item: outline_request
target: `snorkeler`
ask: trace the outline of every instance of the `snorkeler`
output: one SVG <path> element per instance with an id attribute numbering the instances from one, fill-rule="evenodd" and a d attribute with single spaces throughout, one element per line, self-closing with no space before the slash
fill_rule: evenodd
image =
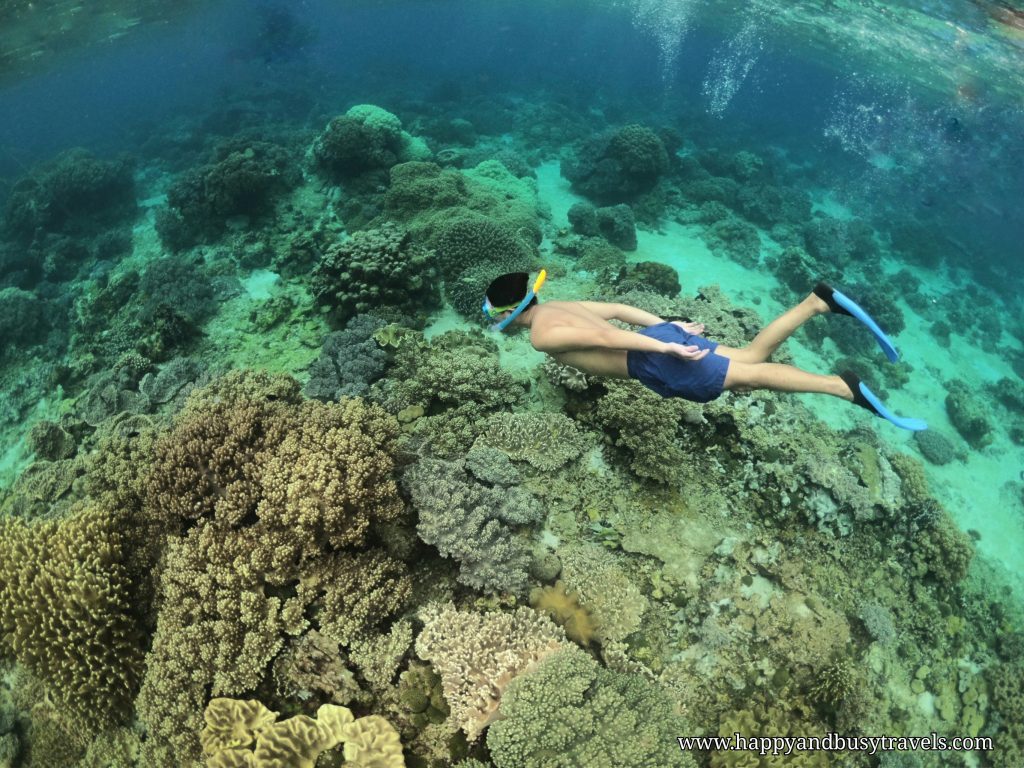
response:
<path id="1" fill-rule="evenodd" d="M 728 347 L 701 337 L 705 325 L 676 319 L 665 320 L 650 313 L 623 304 L 581 301 L 549 301 L 540 306 L 536 296 L 547 275 L 543 269 L 531 289 L 527 272 L 508 273 L 495 279 L 487 289 L 482 308 L 484 315 L 493 321 L 492 330 L 503 331 L 512 324 L 529 328 L 531 345 L 559 362 L 593 375 L 635 379 L 663 397 L 678 397 L 702 403 L 716 399 L 725 391 L 746 391 L 766 389 L 774 391 L 829 394 L 850 401 L 906 430 L 919 431 L 928 428 L 922 420 L 898 417 L 887 410 L 874 393 L 851 371 L 831 376 L 810 373 L 794 366 L 767 362 L 773 353 L 795 330 L 812 317 L 829 312 L 850 315 L 868 327 L 890 361 L 898 359 L 896 348 L 875 321 L 849 297 L 821 282 L 805 299 L 767 325 L 745 348 Z M 622 330 L 608 323 L 612 319 L 645 327 L 638 332 Z"/>

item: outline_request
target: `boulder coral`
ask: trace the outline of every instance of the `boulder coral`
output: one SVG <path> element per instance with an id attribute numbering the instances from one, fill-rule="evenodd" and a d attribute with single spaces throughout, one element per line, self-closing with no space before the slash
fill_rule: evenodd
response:
<path id="1" fill-rule="evenodd" d="M 714 253 L 723 255 L 744 267 L 753 269 L 759 265 L 761 242 L 756 228 L 739 218 L 732 216 L 715 222 L 703 231 L 702 235 L 709 247 Z"/>
<path id="2" fill-rule="evenodd" d="M 418 162 L 397 165 L 390 172 L 391 183 L 384 195 L 384 214 L 378 221 L 396 221 L 407 227 L 419 241 L 442 253 L 442 260 L 447 265 L 451 264 L 438 240 L 445 227 L 462 219 L 484 217 L 508 229 L 532 251 L 542 240 L 540 219 L 549 214 L 539 201 L 536 181 L 531 178 L 517 178 L 500 163 L 494 160 L 481 162 L 477 167 L 463 171 L 443 170 L 434 164 Z M 463 268 L 468 265 L 455 260 L 456 267 Z"/>
<path id="3" fill-rule="evenodd" d="M 983 401 L 967 383 L 958 379 L 947 383 L 946 410 L 951 422 L 963 439 L 974 449 L 979 450 L 991 443 L 993 430 L 990 414 Z"/>
<path id="4" fill-rule="evenodd" d="M 621 204 L 598 208 L 596 212 L 597 225 L 599 234 L 611 244 L 625 251 L 634 251 L 637 247 L 637 241 L 635 217 L 633 210 L 627 204 Z"/>
<path id="5" fill-rule="evenodd" d="M 401 120 L 395 115 L 376 105 L 362 104 L 351 107 L 344 115 L 333 118 L 313 143 L 311 153 L 315 166 L 333 180 L 344 180 L 371 171 L 388 169 L 400 162 L 428 160 L 431 154 L 426 144 L 403 130 Z"/>
<path id="6" fill-rule="evenodd" d="M 650 191 L 668 169 L 669 159 L 664 144 L 653 130 L 637 124 L 631 124 L 615 131 L 590 138 L 577 147 L 574 156 L 562 160 L 561 173 L 572 183 L 574 190 L 601 204 L 612 204 L 628 202 L 642 193 Z"/>
<path id="7" fill-rule="evenodd" d="M 281 195 L 296 186 L 302 179 L 291 150 L 280 145 L 264 141 L 234 141 L 227 142 L 218 148 L 208 163 L 185 172 L 172 184 L 167 193 L 167 206 L 157 211 L 156 228 L 163 244 L 173 250 L 185 249 L 199 243 L 215 240 L 226 232 L 228 218 L 237 216 L 258 217 L 267 215 Z"/>
<path id="8" fill-rule="evenodd" d="M 648 261 L 643 261 L 621 267 L 614 282 L 617 291 L 627 291 L 635 289 L 655 292 L 668 298 L 678 297 L 681 289 L 678 272 L 672 266 L 658 262 Z"/>
<path id="9" fill-rule="evenodd" d="M 456 274 L 474 266 L 488 265 L 495 276 L 505 271 L 526 270 L 535 258 L 530 244 L 524 240 L 511 228 L 494 219 L 478 214 L 468 213 L 462 216 L 451 218 L 439 227 L 436 241 L 440 267 L 445 274 Z"/>

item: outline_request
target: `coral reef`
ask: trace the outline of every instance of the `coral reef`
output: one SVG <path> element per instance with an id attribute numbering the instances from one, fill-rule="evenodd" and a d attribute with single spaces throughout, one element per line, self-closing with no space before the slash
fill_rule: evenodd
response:
<path id="1" fill-rule="evenodd" d="M 432 453 L 442 458 L 455 458 L 465 453 L 484 430 L 485 420 L 491 413 L 521 404 L 525 395 L 525 387 L 521 380 L 499 366 L 495 342 L 479 332 L 449 331 L 426 342 L 403 343 L 397 350 L 387 383 L 375 395 L 393 412 L 398 413 L 411 407 L 420 407 L 422 417 L 415 420 L 410 429 L 410 435 L 428 444 Z"/>
<path id="2" fill-rule="evenodd" d="M 974 547 L 969 536 L 957 528 L 949 516 L 938 519 L 937 523 L 913 538 L 911 542 L 911 558 L 915 575 L 920 579 L 927 581 L 934 581 L 946 588 L 953 587 L 965 578 L 974 555 Z"/>
<path id="3" fill-rule="evenodd" d="M 801 246 L 789 245 L 783 249 L 781 253 L 767 257 L 765 262 L 784 286 L 797 296 L 806 295 L 820 279 L 834 285 L 840 281 L 842 274 L 839 269 L 826 263 L 817 262 Z M 788 295 L 785 303 L 789 302 Z"/>
<path id="4" fill-rule="evenodd" d="M 47 420 L 41 420 L 32 425 L 27 436 L 28 445 L 37 458 L 50 461 L 57 461 L 70 458 L 75 454 L 76 447 L 74 437 L 59 423 Z"/>
<path id="5" fill-rule="evenodd" d="M 960 380 L 954 380 L 946 385 L 948 395 L 945 399 L 946 411 L 955 428 L 973 449 L 982 449 L 991 442 L 993 429 L 987 410 L 972 388 L 967 383 Z"/>
<path id="6" fill-rule="evenodd" d="M 593 619 L 588 611 L 580 605 L 578 597 L 575 592 L 567 592 L 563 581 L 559 580 L 554 585 L 535 588 L 530 592 L 530 605 L 537 610 L 546 614 L 557 624 L 562 627 L 569 639 L 586 648 L 595 638 L 596 634 Z"/>
<path id="7" fill-rule="evenodd" d="M 522 461 L 543 472 L 553 472 L 579 457 L 590 443 L 574 421 L 561 413 L 521 412 L 516 413 L 500 412 L 489 417 L 475 445 L 484 445 L 499 449 L 507 454 L 513 460 Z"/>
<path id="8" fill-rule="evenodd" d="M 821 731 L 792 713 L 774 706 L 767 708 L 762 706 L 755 709 L 739 709 L 722 718 L 718 732 L 723 738 L 731 738 L 737 733 L 749 738 L 755 736 L 802 736 Z M 760 754 L 754 751 L 733 750 L 729 751 L 722 750 L 711 752 L 711 768 L 780 768 L 792 766 L 796 768 L 828 768 L 831 764 L 828 754 L 824 751 L 812 752 L 800 751 L 787 755 Z"/>
<path id="9" fill-rule="evenodd" d="M 423 541 L 436 547 L 442 555 L 456 559 L 460 563 L 459 580 L 477 589 L 521 592 L 525 588 L 530 558 L 530 541 L 515 530 L 539 522 L 543 517 L 543 509 L 536 498 L 524 489 L 511 485 L 486 485 L 468 476 L 463 462 L 448 462 L 435 459 L 424 459 L 409 468 L 403 476 L 402 484 L 410 495 L 419 517 L 417 530 Z"/>
<path id="10" fill-rule="evenodd" d="M 616 446 L 624 449 L 630 457 L 630 469 L 639 476 L 667 483 L 677 478 L 680 466 L 685 462 L 685 455 L 675 440 L 677 426 L 691 406 L 681 400 L 666 400 L 636 382 L 605 381 L 606 393 L 579 413 L 578 418 L 584 423 L 593 425 L 607 433 Z"/>
<path id="11" fill-rule="evenodd" d="M 445 293 L 452 306 L 464 316 L 475 320 L 480 318 L 480 305 L 487 288 L 496 276 L 510 272 L 532 271 L 537 261 L 531 244 L 505 224 L 483 215 L 469 212 L 446 220 L 438 226 L 435 243 L 442 262 L 442 272 L 445 276 Z"/>
<path id="12" fill-rule="evenodd" d="M 993 759 L 998 759 L 1002 765 L 1012 765 L 1020 763 L 1024 756 L 1024 697 L 1024 665 L 1017 664 L 1002 664 L 993 666 L 989 676 L 993 706 L 1001 718 L 1001 725 L 994 737 Z"/>
<path id="13" fill-rule="evenodd" d="M 637 240 L 634 211 L 626 204 L 613 205 L 596 209 L 597 226 L 599 234 L 611 244 L 625 251 L 632 251 L 637 249 Z"/>
<path id="14" fill-rule="evenodd" d="M 317 168 L 333 180 L 343 180 L 371 171 L 388 169 L 400 162 L 428 160 L 431 153 L 425 143 L 402 130 L 401 120 L 393 114 L 375 105 L 362 104 L 351 107 L 344 115 L 333 118 L 313 143 L 311 154 Z"/>
<path id="15" fill-rule="evenodd" d="M 807 252 L 822 265 L 842 271 L 848 270 L 855 265 L 864 270 L 875 270 L 878 259 L 878 249 L 872 229 L 866 222 L 860 219 L 841 220 L 818 212 L 802 229 Z"/>
<path id="16" fill-rule="evenodd" d="M 995 750 L 965 758 L 986 767 L 1023 763 L 1024 615 L 996 569 L 974 550 L 990 529 L 961 531 L 936 497 L 934 482 L 966 465 L 985 474 L 1005 440 L 1024 444 L 1022 332 L 1006 263 L 963 264 L 970 249 L 924 223 L 909 169 L 898 166 L 865 178 L 899 178 L 900 199 L 864 205 L 851 184 L 840 196 L 833 165 L 809 162 L 785 142 L 743 151 L 741 125 L 690 111 L 647 111 L 639 88 L 626 103 L 569 92 L 542 99 L 494 90 L 492 76 L 391 89 L 376 74 L 354 69 L 320 94 L 275 85 L 282 63 L 261 61 L 258 87 L 228 90 L 212 110 L 125 134 L 144 151 L 139 165 L 72 152 L 34 168 L 8 190 L 0 247 L 1 424 L 7 435 L 0 471 L 0 766 L 64 768 L 260 765 L 534 768 L 674 765 L 749 768 L 939 764 L 944 758 L 820 753 L 682 752 L 676 736 L 951 733 L 994 737 Z M 711 339 L 739 348 L 749 343 L 776 301 L 790 305 L 823 278 L 858 300 L 889 332 L 951 348 L 970 339 L 1006 363 L 948 384 L 947 415 L 966 444 L 934 430 L 909 436 L 854 413 L 856 429 L 836 429 L 829 408 L 770 391 L 733 392 L 706 404 L 661 398 L 634 381 L 590 375 L 530 351 L 522 328 L 501 336 L 483 330 L 481 294 L 497 274 L 543 267 L 555 281 L 556 297 L 627 303 L 657 315 L 703 322 Z M 856 320 L 833 316 L 799 331 L 828 368 L 853 367 L 879 394 L 941 373 L 938 357 L 878 367 L 878 352 Z M 735 287 L 754 307 L 736 307 L 718 286 L 690 283 L 699 265 L 667 254 L 677 233 L 752 272 Z M 1004 477 L 990 489 L 1011 517 L 1024 502 L 1021 479 Z M 336 106 L 368 86 L 393 108 Z M 777 350 L 778 363 L 804 360 L 801 347 Z M 953 290 L 927 272 L 946 261 Z"/>
<path id="17" fill-rule="evenodd" d="M 668 298 L 674 298 L 678 296 L 681 289 L 678 272 L 671 266 L 657 262 L 643 261 L 620 268 L 617 276 L 614 281 L 614 285 L 617 291 L 624 292 L 634 290 L 651 291 Z"/>
<path id="18" fill-rule="evenodd" d="M 343 745 L 345 765 L 364 768 L 405 768 L 399 735 L 392 725 L 376 714 L 356 719 L 350 710 L 342 706 L 324 704 L 317 710 L 316 719 L 301 714 L 282 721 L 276 721 L 278 713 L 270 711 L 260 701 L 212 698 L 204 711 L 205 725 L 199 737 L 209 765 L 222 767 L 244 765 L 262 768 L 285 765 L 314 766 L 319 755 Z"/>
<path id="19" fill-rule="evenodd" d="M 605 669 L 585 653 L 574 647 L 567 647 L 542 658 L 535 668 L 512 679 L 500 702 L 500 719 L 491 725 L 487 734 L 487 745 L 497 768 L 572 768 L 576 766 L 612 765 L 630 768 L 667 764 L 696 767 L 693 756 L 680 752 L 675 739 L 688 730 L 685 721 L 675 712 L 668 695 L 644 679 Z"/>
<path id="20" fill-rule="evenodd" d="M 297 639 L 290 641 L 283 652 L 273 662 L 273 675 L 276 693 L 283 698 L 307 701 L 311 699 L 325 703 L 347 704 L 360 695 L 360 689 L 351 670 L 347 668 L 338 641 L 316 630 L 310 630 Z"/>
<path id="21" fill-rule="evenodd" d="M 721 252 L 742 266 L 753 269 L 759 265 L 761 242 L 757 230 L 752 226 L 737 217 L 730 217 L 716 221 L 704 230 L 701 234 L 713 252 Z"/>
<path id="22" fill-rule="evenodd" d="M 180 250 L 196 244 L 215 240 L 225 233 L 229 218 L 241 216 L 257 218 L 268 215 L 279 197 L 299 183 L 301 175 L 292 152 L 287 147 L 260 140 L 246 141 L 240 138 L 223 144 L 216 150 L 210 162 L 180 175 L 167 192 L 167 206 L 157 211 L 156 228 L 162 242 L 171 250 Z"/>
<path id="23" fill-rule="evenodd" d="M 148 760 L 186 762 L 196 756 L 195 735 L 182 725 L 196 725 L 208 687 L 216 695 L 233 695 L 255 688 L 288 637 L 302 634 L 316 615 L 313 627 L 346 645 L 371 630 L 403 605 L 411 587 L 403 565 L 377 549 L 350 551 L 365 544 L 372 525 L 393 520 L 403 509 L 391 472 L 397 424 L 380 409 L 350 397 L 335 405 L 301 400 L 297 382 L 288 377 L 234 372 L 192 393 L 169 431 L 154 441 L 144 479 L 146 514 L 176 532 L 167 542 L 159 584 L 161 609 L 137 706 L 152 735 L 145 745 Z"/>
<path id="24" fill-rule="evenodd" d="M 603 643 L 621 641 L 639 629 L 644 614 L 648 607 L 648 601 L 620 567 L 617 558 L 601 547 L 586 542 L 577 545 L 559 548 L 558 553 L 562 565 L 561 576 L 567 586 L 577 594 L 580 604 L 592 615 L 596 628 L 596 635 Z"/>
<path id="25" fill-rule="evenodd" d="M 4 340 L 0 350 L 0 359 L 15 348 L 23 348 L 44 340 L 50 325 L 50 315 L 47 302 L 33 293 L 14 287 L 0 289 L 0 336 Z"/>
<path id="26" fill-rule="evenodd" d="M 3 219 L 3 229 L 13 238 L 25 243 L 45 232 L 77 234 L 94 232 L 97 227 L 124 222 L 133 217 L 136 209 L 133 163 L 123 158 L 114 161 L 100 160 L 87 150 L 76 148 L 64 152 L 15 182 L 7 201 Z"/>
<path id="27" fill-rule="evenodd" d="M 591 138 L 576 147 L 575 156 L 562 159 L 561 173 L 572 183 L 574 190 L 601 204 L 613 204 L 627 202 L 644 192 L 650 191 L 668 169 L 668 154 L 659 136 L 653 130 L 633 123 L 615 131 Z"/>
<path id="28" fill-rule="evenodd" d="M 406 163 L 395 166 L 390 172 L 391 182 L 384 196 L 384 220 L 397 221 L 408 227 L 417 239 L 439 252 L 445 265 L 454 265 L 456 269 L 464 268 L 461 260 L 448 258 L 439 238 L 447 227 L 467 219 L 478 222 L 482 217 L 505 228 L 532 250 L 542 239 L 540 219 L 549 215 L 538 200 L 536 180 L 529 178 L 518 178 L 497 161 L 489 160 L 465 171 L 443 170 L 433 163 Z M 470 263 L 482 259 L 480 253 L 470 257 Z"/>
<path id="29" fill-rule="evenodd" d="M 897 639 L 898 635 L 891 612 L 883 605 L 876 601 L 870 601 L 863 604 L 860 608 L 858 615 L 868 633 L 872 639 L 882 645 L 888 645 Z"/>
<path id="30" fill-rule="evenodd" d="M 760 185 L 744 184 L 737 193 L 737 205 L 743 216 L 753 222 L 769 228 L 779 224 L 802 225 L 811 219 L 811 200 L 807 193 L 797 188 L 764 184 Z"/>
<path id="31" fill-rule="evenodd" d="M 495 276 L 503 271 L 517 271 L 514 265 L 528 265 L 532 263 L 533 253 L 528 243 L 518 236 L 514 230 L 498 221 L 482 215 L 471 213 L 448 219 L 439 227 L 436 242 L 440 260 L 440 266 L 444 274 L 457 274 L 473 267 L 486 264 L 490 267 Z"/>
<path id="32" fill-rule="evenodd" d="M 375 334 L 386 326 L 385 321 L 373 315 L 365 314 L 355 316 L 348 321 L 343 330 L 331 333 L 324 340 L 319 357 L 310 366 L 308 380 L 304 387 L 304 394 L 308 397 L 324 401 L 336 401 L 345 396 L 366 396 L 370 384 L 382 376 L 386 368 L 388 355 L 375 338 Z"/>
<path id="33" fill-rule="evenodd" d="M 575 392 L 582 392 L 590 386 L 591 379 L 583 372 L 571 366 L 558 363 L 554 358 L 547 357 L 542 366 L 543 372 L 548 381 L 556 386 L 563 387 L 567 390 Z"/>
<path id="34" fill-rule="evenodd" d="M 585 202 L 577 202 L 570 207 L 567 213 L 568 222 L 575 233 L 582 236 L 592 237 L 598 236 L 600 233 L 597 216 L 597 210 L 592 204 Z"/>
<path id="35" fill-rule="evenodd" d="M 508 454 L 498 449 L 483 445 L 474 445 L 465 455 L 465 465 L 470 474 L 478 480 L 492 486 L 509 486 L 519 484 L 521 480 L 521 474 L 513 463 Z"/>
<path id="36" fill-rule="evenodd" d="M 401 673 L 399 681 L 399 698 L 404 712 L 415 727 L 422 729 L 429 724 L 441 724 L 447 719 L 451 711 L 445 700 L 441 678 L 429 666 L 412 662 L 408 669 Z"/>
<path id="37" fill-rule="evenodd" d="M 138 383 L 139 392 L 153 405 L 160 405 L 173 403 L 172 410 L 178 410 L 184 399 L 194 388 L 208 382 L 211 374 L 198 360 L 185 356 L 180 356 L 171 359 L 154 373 L 146 372 Z"/>
<path id="38" fill-rule="evenodd" d="M 914 441 L 922 456 L 932 464 L 940 466 L 947 464 L 954 460 L 961 459 L 952 442 L 941 431 L 932 428 L 914 434 Z"/>
<path id="39" fill-rule="evenodd" d="M 440 293 L 436 280 L 434 252 L 412 243 L 410 234 L 398 226 L 386 224 L 377 229 L 355 232 L 348 240 L 329 247 L 315 268 L 311 278 L 311 291 L 318 305 L 335 326 L 340 326 L 353 315 L 372 311 L 386 318 L 391 314 L 400 319 L 436 308 L 440 303 Z"/>

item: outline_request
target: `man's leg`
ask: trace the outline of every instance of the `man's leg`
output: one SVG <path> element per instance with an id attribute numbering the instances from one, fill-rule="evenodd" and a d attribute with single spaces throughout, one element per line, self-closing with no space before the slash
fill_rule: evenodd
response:
<path id="1" fill-rule="evenodd" d="M 854 399 L 852 392 L 839 375 L 833 376 L 814 374 L 789 365 L 773 363 L 747 363 L 736 360 L 730 360 L 724 384 L 724 390 L 747 391 L 757 389 L 767 389 L 775 391 L 828 394 L 850 401 Z"/>
<path id="2" fill-rule="evenodd" d="M 817 315 L 829 312 L 829 308 L 825 301 L 812 293 L 799 304 L 778 317 L 761 330 L 750 344 L 741 349 L 719 346 L 716 353 L 736 361 L 746 363 L 765 363 L 780 345 L 806 321 Z"/>

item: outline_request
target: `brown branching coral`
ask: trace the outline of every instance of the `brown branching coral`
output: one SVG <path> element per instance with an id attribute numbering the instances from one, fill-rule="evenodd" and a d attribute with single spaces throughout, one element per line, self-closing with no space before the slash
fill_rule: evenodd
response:
<path id="1" fill-rule="evenodd" d="M 394 520 L 404 509 L 391 476 L 397 423 L 378 407 L 350 397 L 335 405 L 301 400 L 297 382 L 285 376 L 237 372 L 193 393 L 168 433 L 156 440 L 143 486 L 148 492 L 144 511 L 173 531 L 187 529 L 168 541 L 160 583 L 161 608 L 137 708 L 151 731 L 145 747 L 150 763 L 185 765 L 198 760 L 198 721 L 207 696 L 238 695 L 263 684 L 268 667 L 289 636 L 298 636 L 313 624 L 332 639 L 349 645 L 400 608 L 412 588 L 403 564 L 376 550 L 350 551 L 341 547 L 364 546 L 373 524 Z"/>
<path id="2" fill-rule="evenodd" d="M 264 469 L 260 483 L 261 499 L 255 513 L 260 519 L 290 531 L 292 536 L 302 538 L 305 548 L 312 549 L 324 544 L 336 548 L 362 543 L 372 519 L 381 522 L 398 518 L 403 508 L 396 485 L 390 474 L 393 463 L 380 449 L 395 438 L 397 425 L 391 420 L 382 419 L 380 411 L 366 406 L 362 400 L 345 398 L 336 405 L 307 400 L 295 414 L 298 422 L 276 446 Z"/>
<path id="3" fill-rule="evenodd" d="M 283 441 L 294 423 L 291 413 L 301 399 L 297 381 L 280 393 L 275 386 L 272 394 L 258 394 L 255 390 L 261 382 L 272 387 L 285 378 L 254 374 L 248 385 L 239 380 L 242 375 L 232 373 L 212 391 L 191 397 L 171 430 L 162 436 L 154 447 L 152 465 L 145 487 L 146 497 L 153 515 L 186 520 L 212 516 L 229 524 L 237 524 L 254 512 L 261 497 L 261 477 L 269 457 L 269 450 Z M 218 397 L 215 391 L 224 391 L 224 397 Z"/>
<path id="4" fill-rule="evenodd" d="M 303 575 L 298 588 L 300 596 L 320 595 L 318 620 L 324 632 L 347 646 L 361 637 L 384 616 L 392 615 L 402 607 L 411 593 L 411 584 L 406 566 L 378 549 L 364 552 L 335 554 L 321 558 L 316 567 Z"/>

